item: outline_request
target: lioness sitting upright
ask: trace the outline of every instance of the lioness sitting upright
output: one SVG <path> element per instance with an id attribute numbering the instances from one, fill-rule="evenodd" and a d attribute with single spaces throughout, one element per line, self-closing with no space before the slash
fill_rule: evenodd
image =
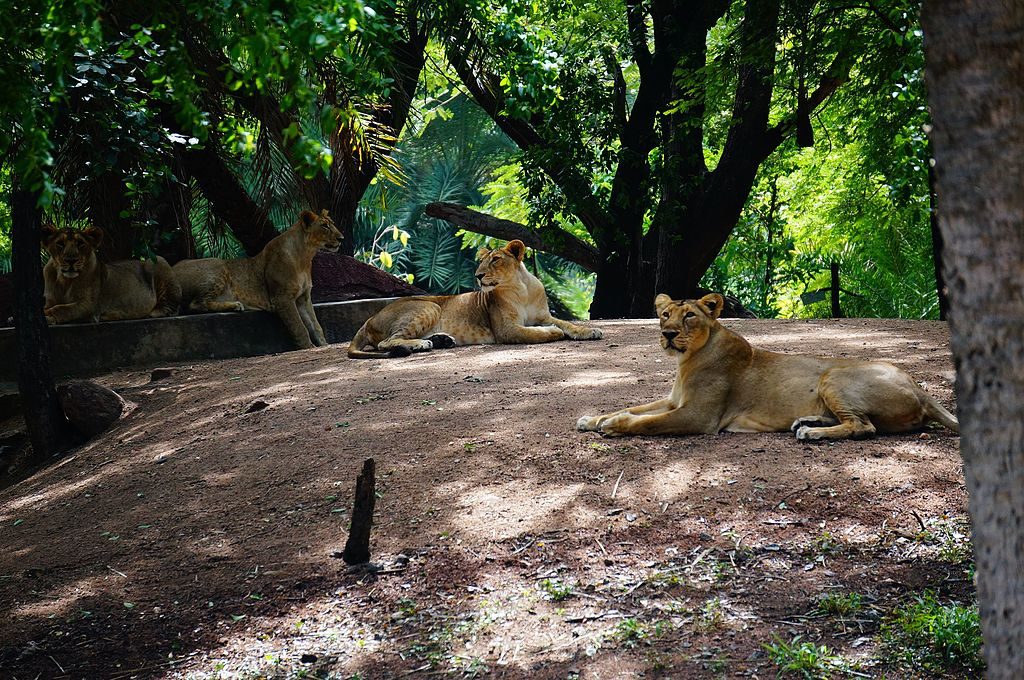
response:
<path id="1" fill-rule="evenodd" d="M 107 264 L 98 260 L 97 253 L 103 238 L 103 231 L 95 226 L 82 230 L 58 229 L 50 225 L 43 225 L 42 243 L 50 258 L 44 268 L 44 313 L 49 324 L 122 320 L 177 315 L 180 296 L 180 289 L 169 265 L 162 257 L 156 257 L 154 261 L 130 260 Z"/>
<path id="2" fill-rule="evenodd" d="M 672 392 L 667 398 L 604 415 L 580 417 L 576 428 L 582 431 L 598 431 L 608 435 L 653 435 L 794 430 L 798 439 L 807 440 L 867 437 L 877 432 L 901 432 L 918 429 L 932 419 L 957 432 L 958 420 L 926 393 L 902 370 L 886 362 L 780 354 L 757 349 L 718 322 L 724 298 L 712 293 L 700 299 L 676 301 L 659 294 L 654 302 L 660 321 L 662 348 L 678 359 L 678 369 Z"/>
<path id="3" fill-rule="evenodd" d="M 183 304 L 192 312 L 219 312 L 252 309 L 274 312 L 281 318 L 298 347 L 304 349 L 328 344 L 311 303 L 312 278 L 312 260 L 317 251 L 337 252 L 342 236 L 328 215 L 327 209 L 318 214 L 304 210 L 294 225 L 270 241 L 256 257 L 227 260 L 212 258 L 180 261 L 173 268 L 181 284 Z"/>
<path id="4" fill-rule="evenodd" d="M 408 297 L 393 302 L 365 322 L 350 343 L 348 356 L 354 358 L 380 358 L 466 344 L 533 343 L 551 342 L 568 337 L 575 340 L 601 339 L 603 331 L 554 318 L 550 313 L 543 284 L 528 271 L 523 263 L 526 247 L 520 240 L 512 240 L 505 247 L 489 251 L 482 248 L 476 276 L 481 289 L 457 295 Z"/>

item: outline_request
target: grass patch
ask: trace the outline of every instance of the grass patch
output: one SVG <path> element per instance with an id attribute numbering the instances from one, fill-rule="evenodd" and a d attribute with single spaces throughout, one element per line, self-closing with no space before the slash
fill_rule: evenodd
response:
<path id="1" fill-rule="evenodd" d="M 770 660 L 779 667 L 779 676 L 790 675 L 812 680 L 830 678 L 833 672 L 845 669 L 846 664 L 842 657 L 835 654 L 825 645 L 816 645 L 808 641 L 801 641 L 801 636 L 796 636 L 788 643 L 776 636 L 773 643 L 763 645 Z"/>
<path id="2" fill-rule="evenodd" d="M 984 670 L 984 662 L 981 655 L 982 637 L 977 606 L 964 606 L 954 603 L 946 605 L 940 604 L 932 593 L 927 592 L 917 600 L 894 611 L 882 629 L 883 640 L 902 660 L 914 666 L 930 671 L 965 670 L 977 674 Z"/>
<path id="3" fill-rule="evenodd" d="M 647 643 L 662 636 L 671 629 L 671 623 L 664 620 L 658 620 L 651 623 L 645 623 L 633 618 L 628 618 L 621 621 L 616 625 L 612 637 L 624 646 L 630 648 L 635 647 L 642 643 Z"/>
<path id="4" fill-rule="evenodd" d="M 572 596 L 574 592 L 573 585 L 554 579 L 543 579 L 539 584 L 541 591 L 551 600 L 557 602 L 563 601 Z"/>
<path id="5" fill-rule="evenodd" d="M 829 593 L 822 596 L 818 601 L 817 607 L 818 611 L 826 615 L 842 617 L 849 616 L 859 611 L 862 607 L 862 596 L 857 593 L 849 593 L 845 594 L 837 593 Z"/>

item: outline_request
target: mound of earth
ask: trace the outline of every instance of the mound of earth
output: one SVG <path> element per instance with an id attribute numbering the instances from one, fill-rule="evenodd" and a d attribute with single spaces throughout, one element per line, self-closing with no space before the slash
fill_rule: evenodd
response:
<path id="1" fill-rule="evenodd" d="M 463 347 L 392 360 L 348 360 L 341 345 L 280 355 L 183 365 L 156 382 L 143 370 L 101 377 L 136 407 L 113 428 L 44 471 L 0 493 L 0 677 L 403 677 L 424 674 L 458 677 L 563 678 L 775 676 L 778 671 L 762 645 L 798 636 L 859 665 L 858 677 L 918 677 L 883 646 L 881 624 L 894 609 L 926 587 L 943 600 L 969 601 L 974 591 L 964 565 L 966 501 L 957 436 L 945 430 L 822 444 L 798 442 L 789 433 L 607 439 L 572 429 L 578 417 L 664 396 L 673 380 L 674 362 L 657 348 L 655 320 L 604 322 L 605 340 L 526 346 Z M 726 321 L 765 348 L 854 357 L 890 357 L 912 373 L 930 394 L 951 407 L 953 371 L 944 323 L 867 320 L 807 321 Z M 377 502 L 371 549 L 379 572 L 351 571 L 337 556 L 345 543 L 356 475 L 368 456 L 377 462 Z M 820 613 L 824 595 L 856 593 L 857 609 L 845 617 Z"/>
<path id="2" fill-rule="evenodd" d="M 314 258 L 312 271 L 313 285 L 312 297 L 314 303 L 325 302 L 344 301 L 356 299 L 400 296 L 424 294 L 422 290 L 382 270 L 359 261 L 349 256 L 330 253 L 318 253 Z"/>

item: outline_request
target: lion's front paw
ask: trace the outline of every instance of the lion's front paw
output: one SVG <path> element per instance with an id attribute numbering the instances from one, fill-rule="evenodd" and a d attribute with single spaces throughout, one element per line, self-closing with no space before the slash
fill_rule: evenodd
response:
<path id="1" fill-rule="evenodd" d="M 245 312 L 245 307 L 243 303 L 237 301 L 231 304 L 232 310 L 238 312 Z"/>
<path id="2" fill-rule="evenodd" d="M 583 416 L 576 422 L 576 429 L 579 431 L 598 431 L 598 424 L 600 420 L 598 416 Z"/>
<path id="3" fill-rule="evenodd" d="M 45 318 L 48 325 L 55 325 L 58 323 L 56 318 L 53 316 L 49 315 L 45 315 Z"/>
<path id="4" fill-rule="evenodd" d="M 566 333 L 572 340 L 597 340 L 603 338 L 603 332 L 600 328 L 586 327 L 581 326 L 571 331 Z"/>
<path id="5" fill-rule="evenodd" d="M 603 435 L 612 437 L 621 436 L 628 433 L 628 423 L 632 416 L 627 413 L 622 413 L 606 419 L 600 423 L 599 430 Z"/>
<path id="6" fill-rule="evenodd" d="M 821 438 L 819 433 L 814 430 L 818 429 L 804 424 L 796 429 L 796 439 L 810 441 L 817 440 Z"/>

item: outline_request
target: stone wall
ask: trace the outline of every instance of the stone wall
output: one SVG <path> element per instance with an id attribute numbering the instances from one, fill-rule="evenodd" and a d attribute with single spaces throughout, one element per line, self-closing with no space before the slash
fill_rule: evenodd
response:
<path id="1" fill-rule="evenodd" d="M 151 366 L 173 362 L 254 356 L 295 350 L 294 345 L 280 320 L 273 313 L 255 312 L 204 314 L 165 318 L 85 324 L 70 324 L 51 327 L 51 355 L 54 374 L 56 378 L 93 376 L 126 367 Z M 381 298 L 316 304 L 315 309 L 329 343 L 348 342 L 365 320 L 395 298 Z M 16 383 L 17 351 L 13 328 L 2 328 L 0 332 L 0 383 Z"/>

